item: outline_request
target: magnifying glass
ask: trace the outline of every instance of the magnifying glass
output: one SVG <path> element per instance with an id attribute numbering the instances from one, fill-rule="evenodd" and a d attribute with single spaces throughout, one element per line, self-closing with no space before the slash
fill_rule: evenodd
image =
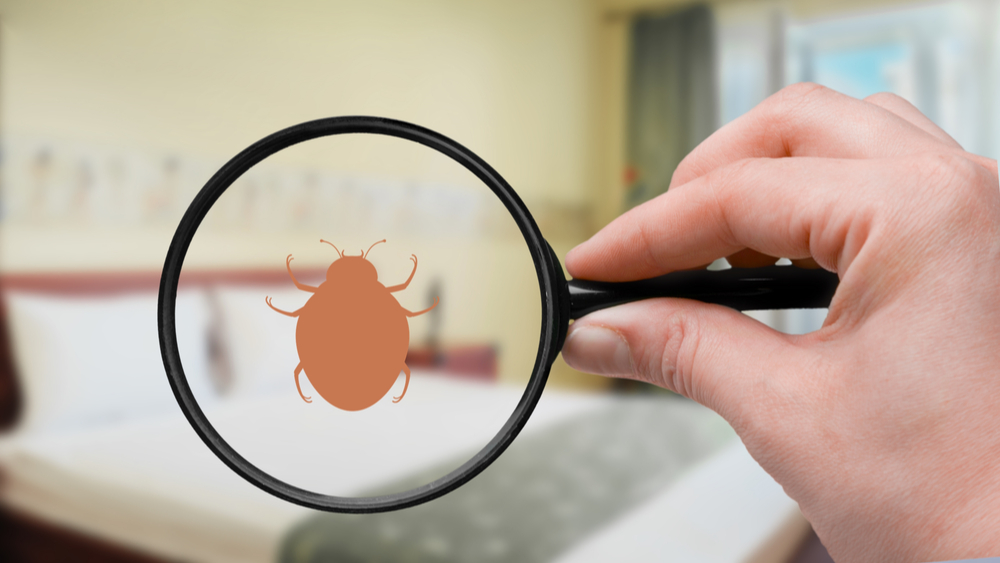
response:
<path id="1" fill-rule="evenodd" d="M 413 124 L 379 117 L 349 116 L 309 121 L 274 133 L 240 152 L 211 177 L 185 212 L 170 245 L 160 282 L 158 319 L 160 343 L 167 376 L 182 411 L 205 444 L 232 470 L 267 493 L 300 505 L 330 512 L 369 513 L 400 509 L 432 500 L 466 483 L 497 459 L 526 425 L 536 406 L 571 321 L 604 307 L 655 297 L 681 297 L 747 310 L 829 307 L 839 280 L 832 272 L 783 266 L 673 272 L 658 278 L 620 283 L 565 279 L 559 260 L 521 199 L 499 173 L 467 148 L 438 133 Z M 177 289 L 209 280 L 211 308 L 221 312 L 232 399 L 219 404 L 192 392 L 183 365 L 194 358 L 178 349 Z"/>

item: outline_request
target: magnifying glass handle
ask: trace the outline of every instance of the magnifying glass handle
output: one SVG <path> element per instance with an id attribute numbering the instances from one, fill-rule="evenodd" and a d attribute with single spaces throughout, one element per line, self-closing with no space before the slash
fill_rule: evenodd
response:
<path id="1" fill-rule="evenodd" d="M 805 269 L 792 266 L 769 266 L 757 268 L 733 268 L 713 271 L 709 270 L 678 271 L 654 278 L 630 282 L 599 282 L 573 279 L 569 281 L 570 319 L 576 319 L 597 310 L 629 302 L 658 297 L 684 298 L 722 305 L 742 311 L 751 310 L 822 308 L 829 307 L 839 282 L 837 274 L 821 269 Z"/>

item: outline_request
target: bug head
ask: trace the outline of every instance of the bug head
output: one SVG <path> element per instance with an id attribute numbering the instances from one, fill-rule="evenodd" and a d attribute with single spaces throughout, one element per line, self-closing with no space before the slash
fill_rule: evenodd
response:
<path id="1" fill-rule="evenodd" d="M 326 274 L 326 280 L 345 279 L 362 280 L 366 281 L 377 282 L 378 276 L 376 268 L 366 259 L 367 255 L 375 245 L 386 242 L 384 239 L 373 244 L 368 250 L 356 256 L 352 256 L 346 255 L 330 242 L 321 239 L 320 243 L 326 243 L 333 247 L 338 253 L 340 258 L 334 261 L 329 267 Z"/>

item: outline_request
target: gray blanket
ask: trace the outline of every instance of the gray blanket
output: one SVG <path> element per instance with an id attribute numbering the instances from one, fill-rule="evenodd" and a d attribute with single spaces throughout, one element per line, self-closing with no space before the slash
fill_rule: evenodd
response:
<path id="1" fill-rule="evenodd" d="M 735 436 L 729 426 L 714 413 L 678 397 L 624 398 L 609 408 L 579 416 L 518 438 L 494 464 L 466 485 L 440 499 L 402 511 L 371 515 L 317 514 L 298 525 L 286 537 L 278 559 L 284 563 L 357 562 L 400 563 L 503 562 L 527 563 L 548 561 L 669 484 L 688 467 L 712 453 Z M 424 483 L 443 472 L 438 468 L 384 488 L 397 491 Z"/>

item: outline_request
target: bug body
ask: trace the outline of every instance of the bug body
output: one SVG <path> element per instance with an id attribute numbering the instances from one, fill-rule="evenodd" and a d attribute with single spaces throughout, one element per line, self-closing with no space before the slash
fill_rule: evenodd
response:
<path id="1" fill-rule="evenodd" d="M 316 287 L 300 283 L 293 274 L 290 265 L 293 256 L 286 257 L 286 268 L 297 289 L 313 293 L 302 308 L 289 312 L 276 308 L 269 297 L 265 298 L 267 305 L 281 314 L 298 318 L 296 329 L 296 344 L 300 362 L 293 372 L 297 389 L 304 402 L 313 402 L 301 392 L 299 377 L 303 370 L 317 392 L 333 406 L 350 411 L 362 410 L 373 405 L 390 390 L 402 370 L 406 377 L 403 392 L 393 400 L 399 403 L 408 389 L 410 371 L 405 362 L 409 339 L 408 318 L 428 312 L 437 305 L 438 300 L 429 308 L 415 313 L 404 309 L 392 294 L 407 287 L 416 272 L 417 258 L 412 255 L 413 271 L 404 283 L 389 288 L 379 282 L 376 268 L 366 259 L 367 251 L 358 256 L 346 256 L 338 250 L 340 257 L 328 268 L 325 281 Z"/>

